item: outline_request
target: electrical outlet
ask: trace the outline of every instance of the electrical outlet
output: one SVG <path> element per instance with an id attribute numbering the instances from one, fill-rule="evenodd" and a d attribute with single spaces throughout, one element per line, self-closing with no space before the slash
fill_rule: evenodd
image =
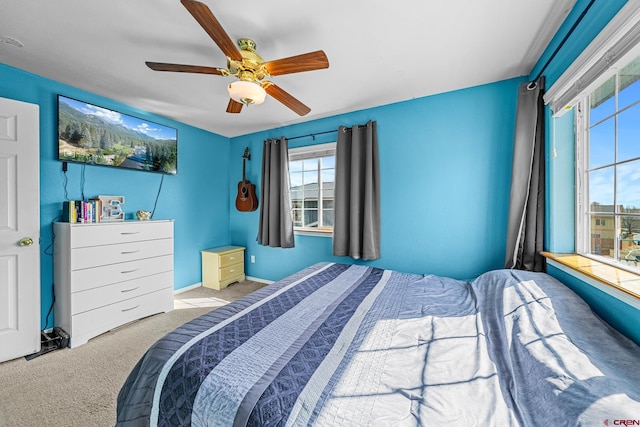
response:
<path id="1" fill-rule="evenodd" d="M 250 261 L 251 263 L 255 263 L 255 256 L 253 255 L 250 256 Z"/>

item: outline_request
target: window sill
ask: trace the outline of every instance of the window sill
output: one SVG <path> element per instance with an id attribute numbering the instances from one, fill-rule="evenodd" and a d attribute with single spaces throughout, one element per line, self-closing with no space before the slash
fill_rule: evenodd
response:
<path id="1" fill-rule="evenodd" d="M 333 235 L 333 231 L 331 230 L 306 229 L 294 229 L 294 234 L 297 235 L 313 236 L 318 237 L 332 237 Z"/>
<path id="2" fill-rule="evenodd" d="M 597 287 L 613 296 L 624 299 L 628 299 L 629 296 L 634 299 L 635 305 L 640 303 L 640 275 L 578 254 L 563 254 L 546 252 L 542 252 L 542 255 L 549 260 L 559 264 L 571 270 L 594 280 Z M 613 289 L 619 291 L 614 293 Z"/>

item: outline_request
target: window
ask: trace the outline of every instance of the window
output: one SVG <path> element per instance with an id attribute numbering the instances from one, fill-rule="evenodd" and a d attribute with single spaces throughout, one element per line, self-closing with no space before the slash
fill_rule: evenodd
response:
<path id="1" fill-rule="evenodd" d="M 575 110 L 577 133 L 577 177 L 580 184 L 577 199 L 578 213 L 577 222 L 577 253 L 600 257 L 604 261 L 616 263 L 640 271 L 640 163 L 640 54 L 632 57 L 612 66 L 590 87 L 579 101 Z M 580 236 L 591 236 L 587 240 Z"/>
<path id="2" fill-rule="evenodd" d="M 290 195 L 292 205 L 294 226 L 294 231 L 302 231 L 322 233 L 332 233 L 334 220 L 334 191 L 335 169 L 335 143 L 330 143 L 291 149 L 289 149 Z"/>

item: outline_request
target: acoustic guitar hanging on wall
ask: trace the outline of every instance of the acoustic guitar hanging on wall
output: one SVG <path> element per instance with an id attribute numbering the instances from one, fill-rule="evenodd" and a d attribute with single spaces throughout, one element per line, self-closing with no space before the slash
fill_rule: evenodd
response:
<path id="1" fill-rule="evenodd" d="M 243 156 L 242 155 L 243 161 L 242 179 L 238 184 L 238 191 L 236 199 L 236 207 L 238 211 L 245 212 L 255 211 L 258 207 L 258 201 L 255 190 L 255 185 L 246 179 L 246 160 L 250 160 L 251 158 L 248 147 L 246 147 Z"/>

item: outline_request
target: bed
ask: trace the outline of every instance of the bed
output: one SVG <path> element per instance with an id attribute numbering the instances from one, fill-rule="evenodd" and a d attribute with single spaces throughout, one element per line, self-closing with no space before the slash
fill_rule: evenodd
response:
<path id="1" fill-rule="evenodd" d="M 424 276 L 363 266 L 321 262 L 185 324 L 153 345 L 132 371 L 119 393 L 117 421 L 120 426 L 378 426 L 515 426 L 616 425 L 613 421 L 640 420 L 640 348 L 599 319 L 577 295 L 549 275 L 511 270 L 490 271 L 469 282 L 431 275 Z"/>

